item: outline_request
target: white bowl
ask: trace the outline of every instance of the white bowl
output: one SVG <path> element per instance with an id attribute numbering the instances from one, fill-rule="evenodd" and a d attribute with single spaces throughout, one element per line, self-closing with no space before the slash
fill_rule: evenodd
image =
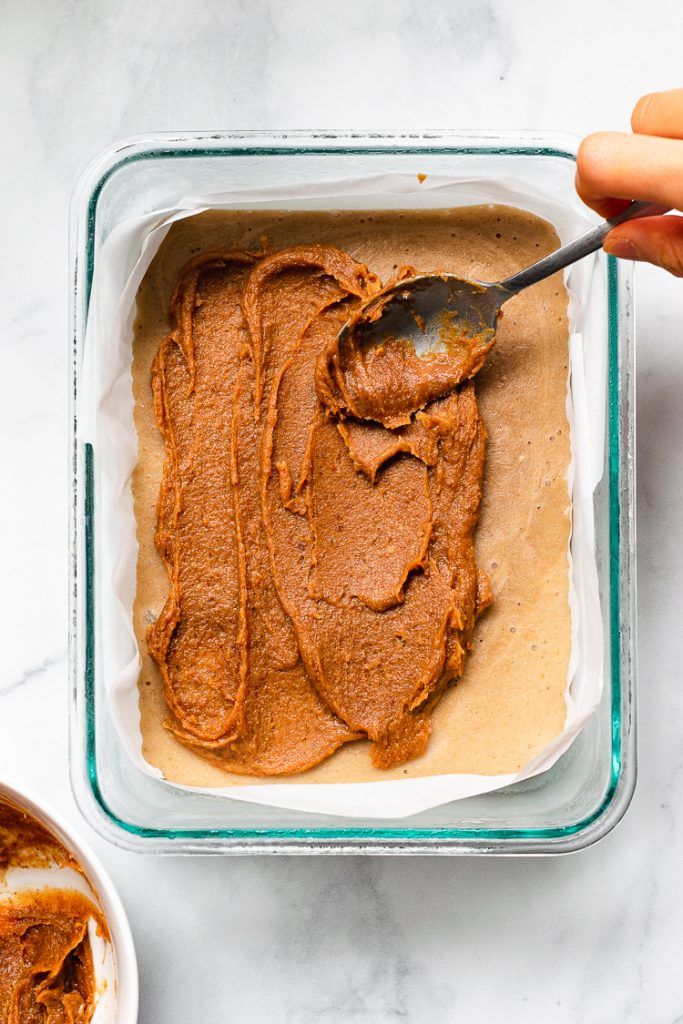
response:
<path id="1" fill-rule="evenodd" d="M 112 882 L 97 856 L 79 834 L 59 815 L 49 809 L 34 795 L 0 779 L 0 798 L 6 798 L 27 811 L 48 828 L 74 857 L 85 872 L 93 897 L 99 906 L 107 923 L 111 939 L 111 950 L 105 942 L 103 948 L 104 977 L 113 973 L 114 986 L 109 985 L 99 998 L 92 1024 L 136 1024 L 138 1017 L 138 971 L 136 954 L 130 927 L 124 907 Z M 64 887 L 74 887 L 74 883 L 68 877 L 69 869 L 56 868 L 55 872 L 65 871 Z M 44 879 L 32 884 L 46 884 Z M 49 884 L 61 885 L 61 881 Z M 30 871 L 25 873 L 30 879 Z"/>

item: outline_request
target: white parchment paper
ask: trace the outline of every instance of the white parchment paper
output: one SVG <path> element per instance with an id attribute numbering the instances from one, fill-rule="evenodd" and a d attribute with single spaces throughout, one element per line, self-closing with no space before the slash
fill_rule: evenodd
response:
<path id="1" fill-rule="evenodd" d="M 81 438 L 93 444 L 99 472 L 96 495 L 98 542 L 97 571 L 99 662 L 109 709 L 125 752 L 145 774 L 162 779 L 162 773 L 143 758 L 138 699 L 139 654 L 132 622 L 137 553 L 131 478 L 137 459 L 131 376 L 133 319 L 136 292 L 161 242 L 174 222 L 207 209 L 433 209 L 492 203 L 520 207 L 551 222 L 564 243 L 594 223 L 576 197 L 558 197 L 531 189 L 521 181 L 482 176 L 462 180 L 434 174 L 421 184 L 413 174 L 379 174 L 284 188 L 265 188 L 183 198 L 174 209 L 162 209 L 120 223 L 108 236 L 97 255 L 88 317 L 79 416 Z M 569 269 L 570 378 L 567 397 L 572 456 L 567 482 L 572 501 L 569 596 L 572 622 L 572 646 L 566 689 L 566 717 L 563 732 L 517 773 L 492 776 L 456 774 L 384 782 L 310 785 L 290 783 L 199 789 L 168 783 L 182 789 L 297 810 L 356 817 L 399 818 L 458 799 L 505 787 L 548 770 L 571 744 L 600 701 L 603 684 L 603 636 L 594 548 L 593 492 L 603 473 L 607 360 L 606 284 L 599 262 L 594 256 Z"/>

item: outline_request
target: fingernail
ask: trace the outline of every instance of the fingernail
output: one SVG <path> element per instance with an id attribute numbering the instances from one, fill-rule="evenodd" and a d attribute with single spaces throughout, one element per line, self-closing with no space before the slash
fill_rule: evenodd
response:
<path id="1" fill-rule="evenodd" d="M 637 259 L 637 252 L 635 247 L 629 239 L 620 237 L 612 238 L 608 236 L 603 245 L 604 251 L 609 255 L 628 260 L 633 260 Z"/>

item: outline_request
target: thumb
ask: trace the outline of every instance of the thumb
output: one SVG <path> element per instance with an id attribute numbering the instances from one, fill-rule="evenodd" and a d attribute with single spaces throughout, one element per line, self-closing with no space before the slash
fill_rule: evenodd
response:
<path id="1" fill-rule="evenodd" d="M 678 277 L 683 277 L 683 216 L 665 216 L 642 218 L 618 226 L 607 235 L 603 246 L 605 253 L 630 260 L 645 261 L 661 267 Z"/>

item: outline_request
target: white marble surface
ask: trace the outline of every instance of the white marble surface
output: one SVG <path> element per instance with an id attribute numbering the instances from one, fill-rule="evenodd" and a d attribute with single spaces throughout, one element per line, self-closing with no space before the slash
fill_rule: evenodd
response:
<path id="1" fill-rule="evenodd" d="M 121 136 L 157 129 L 356 127 L 542 127 L 584 132 L 601 127 L 626 128 L 631 104 L 644 91 L 681 84 L 680 42 L 683 18 L 678 0 L 550 3 L 545 0 L 346 0 L 198 0 L 192 3 L 155 0 L 0 0 L 1 379 L 0 430 L 0 775 L 21 779 L 78 822 L 67 778 L 66 560 L 67 474 L 67 207 L 74 179 L 91 155 Z M 141 959 L 141 1024 L 188 1024 L 234 1020 L 302 1023 L 411 1021 L 420 1024 L 506 1021 L 545 1024 L 674 1024 L 683 1020 L 680 960 L 683 937 L 683 741 L 681 594 L 683 590 L 683 283 L 648 268 L 638 273 L 640 770 L 637 793 L 623 824 L 599 846 L 568 858 L 538 860 L 316 859 L 157 859 L 120 852 L 81 826 L 112 873 L 130 914 Z"/>

